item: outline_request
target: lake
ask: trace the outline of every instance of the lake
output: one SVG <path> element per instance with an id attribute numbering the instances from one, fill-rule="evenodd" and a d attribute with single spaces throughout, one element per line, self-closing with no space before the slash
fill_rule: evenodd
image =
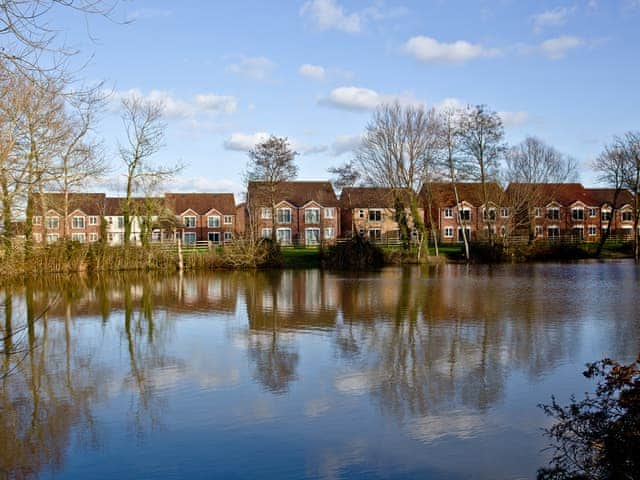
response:
<path id="1" fill-rule="evenodd" d="M 547 464 L 546 440 L 541 429 L 550 423 L 537 406 L 555 394 L 562 403 L 594 387 L 581 374 L 586 363 L 607 356 L 628 363 L 640 352 L 640 268 L 629 261 L 593 263 L 387 268 L 379 272 L 356 274 L 333 273 L 315 269 L 259 272 L 217 272 L 179 276 L 115 275 L 93 278 L 45 279 L 0 290 L 0 338 L 4 338 L 0 363 L 0 477 L 56 479 L 222 478 L 227 479 L 368 478 L 401 479 L 534 478 L 536 469 Z"/>

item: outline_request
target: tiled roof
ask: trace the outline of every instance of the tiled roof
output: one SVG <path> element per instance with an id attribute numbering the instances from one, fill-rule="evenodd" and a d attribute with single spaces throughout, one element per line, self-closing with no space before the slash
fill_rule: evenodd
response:
<path id="1" fill-rule="evenodd" d="M 233 193 L 165 193 L 165 206 L 177 215 L 181 214 L 187 210 L 191 209 L 199 215 L 203 215 L 213 209 L 217 210 L 224 215 L 234 215 L 236 212 L 235 199 Z"/>
<path id="2" fill-rule="evenodd" d="M 276 198 L 280 201 L 284 200 L 299 208 L 310 201 L 314 201 L 323 206 L 332 207 L 340 206 L 330 181 L 288 181 L 286 182 L 279 182 L 276 187 Z M 269 187 L 266 182 L 258 182 L 250 181 L 248 187 L 248 198 L 253 199 L 260 205 L 265 203 L 265 197 L 270 194 L 266 192 Z"/>
<path id="3" fill-rule="evenodd" d="M 595 203 L 593 204 L 596 205 L 601 206 L 605 204 L 612 204 L 616 189 L 610 188 L 587 188 L 586 190 Z M 627 204 L 633 204 L 633 194 L 627 190 L 620 191 L 616 200 L 615 208 L 619 208 Z"/>
<path id="4" fill-rule="evenodd" d="M 426 202 L 427 188 L 430 191 L 433 204 L 442 207 L 446 206 L 451 207 L 456 205 L 455 195 L 452 184 L 448 182 L 433 182 L 423 188 L 421 192 L 422 197 Z M 482 184 L 473 182 L 461 182 L 456 184 L 459 200 L 462 202 L 467 202 L 474 206 L 479 207 L 483 204 L 483 199 Z M 502 189 L 497 183 L 492 182 L 487 184 L 488 201 L 499 203 L 504 193 Z"/>
<path id="5" fill-rule="evenodd" d="M 344 187 L 341 193 L 340 202 L 342 208 L 394 208 L 395 204 L 395 197 L 399 194 L 406 207 L 409 207 L 408 197 L 408 191 L 381 187 Z"/>
<path id="6" fill-rule="evenodd" d="M 563 206 L 568 206 L 578 201 L 590 206 L 598 204 L 581 183 L 511 183 L 506 190 L 507 197 L 517 195 L 518 189 L 522 189 L 535 191 L 536 202 L 540 202 L 540 206 L 546 205 L 554 201 Z"/>
<path id="7" fill-rule="evenodd" d="M 104 215 L 109 216 L 117 216 L 122 215 L 123 211 L 122 205 L 125 200 L 125 197 L 106 197 L 105 202 Z M 162 205 L 164 201 L 159 197 L 133 197 L 131 200 L 132 215 L 138 212 L 143 212 L 144 210 L 145 203 L 152 202 L 158 205 Z"/>
<path id="8" fill-rule="evenodd" d="M 75 210 L 80 210 L 87 215 L 102 215 L 105 207 L 105 194 L 101 193 L 68 193 L 68 214 L 70 214 Z M 44 206 L 46 210 L 52 209 L 64 216 L 65 193 L 56 192 L 48 192 L 42 194 L 34 193 L 34 205 L 36 210 L 40 215 L 43 204 L 42 200 L 44 200 Z"/>

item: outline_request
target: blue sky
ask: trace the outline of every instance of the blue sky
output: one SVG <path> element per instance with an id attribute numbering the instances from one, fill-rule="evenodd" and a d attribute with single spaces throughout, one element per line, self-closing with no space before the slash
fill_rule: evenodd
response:
<path id="1" fill-rule="evenodd" d="M 584 166 L 579 177 L 587 185 L 596 183 L 587 166 L 612 136 L 638 127 L 640 63 L 640 0 L 519 1 L 515 0 L 475 1 L 341 0 L 190 2 L 133 0 L 120 3 L 110 20 L 90 17 L 87 28 L 77 15 L 66 12 L 60 20 L 65 41 L 81 50 L 77 63 L 94 55 L 80 75 L 89 80 L 105 80 L 117 97 L 131 91 L 165 100 L 168 128 L 165 147 L 155 156 L 158 163 L 184 162 L 188 167 L 167 189 L 241 192 L 248 147 L 267 133 L 288 137 L 299 152 L 300 179 L 327 179 L 327 167 L 345 162 L 376 106 L 383 101 L 420 102 L 436 107 L 448 103 L 486 103 L 504 117 L 508 141 L 514 143 L 533 133 L 576 159 Z M 100 128 L 117 174 L 116 141 L 122 130 L 115 108 L 105 115 Z"/>

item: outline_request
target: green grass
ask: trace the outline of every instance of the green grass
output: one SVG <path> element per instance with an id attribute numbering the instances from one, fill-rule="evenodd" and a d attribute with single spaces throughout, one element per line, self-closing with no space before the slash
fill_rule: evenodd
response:
<path id="1" fill-rule="evenodd" d="M 284 262 L 284 267 L 289 268 L 295 268 L 318 267 L 321 265 L 320 252 L 320 248 L 292 247 L 285 247 L 281 249 Z"/>

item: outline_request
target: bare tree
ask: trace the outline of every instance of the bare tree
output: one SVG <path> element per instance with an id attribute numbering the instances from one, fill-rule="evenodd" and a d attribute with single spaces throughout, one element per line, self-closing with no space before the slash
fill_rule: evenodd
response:
<path id="1" fill-rule="evenodd" d="M 458 189 L 458 184 L 460 172 L 464 170 L 463 158 L 460 154 L 460 140 L 458 126 L 458 122 L 461 111 L 458 109 L 449 108 L 442 112 L 440 118 L 441 123 L 440 134 L 441 138 L 440 141 L 441 153 L 440 160 L 442 175 L 450 182 L 454 195 L 456 206 L 457 224 L 461 227 L 460 230 L 463 241 L 466 261 L 470 260 L 469 238 L 463 224 L 462 217 L 460 211 L 460 199 Z"/>
<path id="2" fill-rule="evenodd" d="M 593 163 L 592 167 L 598 174 L 598 180 L 602 182 L 613 189 L 612 196 L 610 200 L 610 213 L 608 217 L 606 230 L 602 231 L 596 255 L 600 254 L 607 239 L 610 235 L 612 223 L 615 217 L 618 204 L 618 200 L 625 187 L 625 155 L 618 145 L 614 143 L 606 146 L 603 151 Z"/>
<path id="3" fill-rule="evenodd" d="M 354 187 L 360 179 L 360 174 L 356 167 L 352 161 L 349 161 L 339 166 L 328 168 L 328 172 L 333 176 L 332 181 L 333 187 L 340 191 L 341 191 L 341 199 L 344 192 L 345 187 Z M 349 211 L 349 215 L 351 216 L 351 229 L 352 235 L 355 230 L 355 220 L 353 216 L 351 196 L 349 191 L 347 193 L 347 199 Z"/>
<path id="4" fill-rule="evenodd" d="M 122 100 L 122 119 L 127 140 L 119 146 L 120 157 L 126 169 L 126 177 L 125 198 L 122 206 L 125 230 L 124 235 L 124 243 L 126 247 L 130 244 L 133 218 L 133 194 L 146 184 L 164 182 L 176 174 L 183 168 L 180 164 L 167 167 L 155 165 L 151 162 L 151 157 L 160 150 L 163 145 L 166 125 L 163 121 L 163 103 L 155 101 L 147 100 L 138 96 L 131 96 Z"/>
<path id="5" fill-rule="evenodd" d="M 499 163 L 505 151 L 503 123 L 499 115 L 484 105 L 468 106 L 460 115 L 458 135 L 460 143 L 460 152 L 464 156 L 462 173 L 469 179 L 476 181 L 481 184 L 483 207 L 488 211 L 490 202 L 494 202 L 498 199 L 491 198 L 489 184 L 496 180 Z M 485 216 L 489 222 L 488 237 L 490 245 L 494 246 L 494 234 L 491 216 Z"/>
<path id="6" fill-rule="evenodd" d="M 395 191 L 396 200 L 400 200 L 396 206 L 401 206 L 404 200 L 403 196 L 407 196 L 409 205 L 404 205 L 400 212 L 396 208 L 396 217 L 405 214 L 404 208 L 409 208 L 412 217 L 413 225 L 418 237 L 418 259 L 420 259 L 426 228 L 419 210 L 419 194 L 430 172 L 430 166 L 434 163 L 438 146 L 438 125 L 434 109 L 427 110 L 421 106 L 402 106 L 397 103 L 383 105 L 377 109 L 366 129 L 361 146 L 357 150 L 355 160 L 366 184 L 390 188 Z"/>
<path id="7" fill-rule="evenodd" d="M 557 186 L 574 178 L 576 174 L 577 162 L 570 157 L 564 155 L 538 138 L 529 136 L 519 144 L 509 149 L 505 157 L 504 181 L 509 184 L 508 191 L 505 201 L 510 210 L 512 228 L 516 230 L 521 227 L 526 228 L 530 243 L 535 239 L 535 224 L 534 220 L 535 208 L 549 201 L 549 197 L 554 197 L 554 192 L 548 187 L 552 184 Z"/>
<path id="8" fill-rule="evenodd" d="M 626 188 L 630 190 L 633 195 L 633 240 L 634 258 L 636 263 L 640 263 L 640 255 L 639 232 L 638 230 L 640 211 L 640 131 L 628 131 L 621 137 L 615 138 L 615 143 L 622 155 L 624 184 Z"/>
<path id="9" fill-rule="evenodd" d="M 276 204 L 282 183 L 294 179 L 298 173 L 298 167 L 295 163 L 296 153 L 291 147 L 287 138 L 271 135 L 268 139 L 258 144 L 248 152 L 250 160 L 247 168 L 246 179 L 250 182 L 255 182 L 253 192 L 257 198 L 249 198 L 247 204 L 250 222 L 257 214 L 258 205 L 266 205 L 270 208 L 272 227 L 271 240 L 276 241 Z"/>

